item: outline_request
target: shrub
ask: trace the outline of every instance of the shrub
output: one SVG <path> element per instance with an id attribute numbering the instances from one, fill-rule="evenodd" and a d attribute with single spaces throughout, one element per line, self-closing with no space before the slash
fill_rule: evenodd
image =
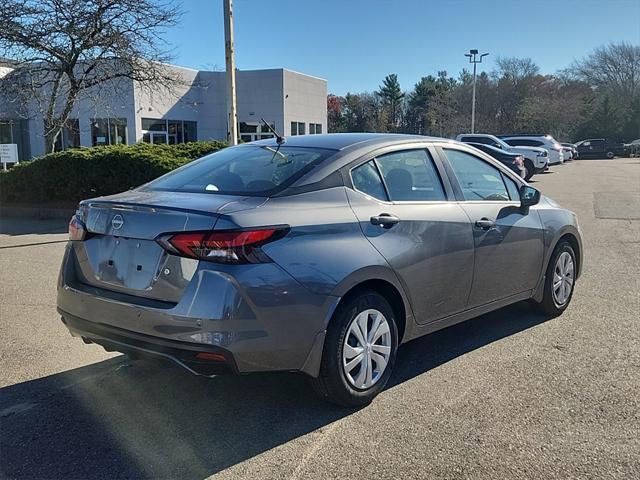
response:
<path id="1" fill-rule="evenodd" d="M 28 162 L 23 162 L 6 172 L 0 172 L 0 201 L 12 203 L 76 203 L 83 199 L 116 193 L 141 185 L 197 158 L 225 147 L 225 143 L 212 141 L 210 142 L 196 142 L 174 145 L 152 145 L 148 144 L 120 145 L 73 149 L 46 155 Z"/>

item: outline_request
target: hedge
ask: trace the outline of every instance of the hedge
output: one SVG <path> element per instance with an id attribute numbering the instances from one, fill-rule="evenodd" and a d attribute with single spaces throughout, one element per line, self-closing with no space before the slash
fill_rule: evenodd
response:
<path id="1" fill-rule="evenodd" d="M 225 147 L 225 143 L 213 141 L 209 142 L 196 142 L 174 145 L 152 145 L 148 144 L 120 145 L 73 149 L 49 154 L 31 161 L 22 162 L 6 172 L 0 172 L 0 202 L 5 203 L 30 204 L 38 203 L 61 204 L 74 204 L 83 199 L 116 193 L 141 185 L 192 160 Z"/>

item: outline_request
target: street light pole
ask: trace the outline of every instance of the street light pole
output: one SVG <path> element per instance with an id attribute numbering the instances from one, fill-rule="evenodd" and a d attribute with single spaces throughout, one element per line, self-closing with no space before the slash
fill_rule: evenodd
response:
<path id="1" fill-rule="evenodd" d="M 471 128 L 471 134 L 475 133 L 475 115 L 476 93 L 476 68 L 478 63 L 482 63 L 482 59 L 490 53 L 484 53 L 479 56 L 479 60 L 477 57 L 478 53 L 478 49 L 471 49 L 469 54 L 465 54 L 469 59 L 469 63 L 473 63 L 473 73 L 472 96 L 472 105 Z"/>
<path id="2" fill-rule="evenodd" d="M 234 45 L 234 34 L 232 4 L 232 0 L 224 0 L 224 21 L 225 43 L 226 76 L 227 84 L 227 103 L 228 141 L 229 145 L 238 145 L 238 123 L 237 114 L 235 64 Z"/>

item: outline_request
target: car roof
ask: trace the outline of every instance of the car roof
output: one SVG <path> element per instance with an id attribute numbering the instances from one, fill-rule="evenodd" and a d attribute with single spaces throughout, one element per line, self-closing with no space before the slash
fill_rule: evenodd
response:
<path id="1" fill-rule="evenodd" d="M 336 150 L 342 150 L 356 146 L 362 146 L 373 147 L 381 145 L 407 142 L 411 141 L 444 142 L 451 142 L 452 140 L 444 138 L 402 134 L 384 133 L 331 133 L 329 134 L 315 134 L 286 137 L 284 145 L 290 147 L 298 147 L 321 148 Z M 277 147 L 277 143 L 275 138 L 251 142 L 251 145 Z"/>
<path id="2" fill-rule="evenodd" d="M 509 152 L 493 146 L 485 144 L 473 142 L 464 142 L 468 145 L 470 145 L 476 147 L 481 146 L 482 148 L 486 148 L 493 151 L 505 154 L 505 155 L 514 156 L 518 156 L 519 154 L 511 152 Z"/>

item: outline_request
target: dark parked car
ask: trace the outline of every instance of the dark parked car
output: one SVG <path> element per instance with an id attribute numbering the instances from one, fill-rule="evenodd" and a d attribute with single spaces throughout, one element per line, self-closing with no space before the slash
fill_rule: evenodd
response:
<path id="1" fill-rule="evenodd" d="M 619 143 L 611 143 L 601 137 L 600 139 L 589 139 L 583 140 L 577 143 L 576 146 L 580 158 L 613 158 L 616 156 L 621 156 L 625 153 L 623 144 Z"/>
<path id="2" fill-rule="evenodd" d="M 343 405 L 365 405 L 384 388 L 392 372 L 399 344 L 518 301 L 529 300 L 548 316 L 560 315 L 568 306 L 582 267 L 582 244 L 576 216 L 545 197 L 492 157 L 464 144 L 440 138 L 384 134 L 328 134 L 266 140 L 231 147 L 192 162 L 145 185 L 123 193 L 83 201 L 72 220 L 58 284 L 57 307 L 67 328 L 75 335 L 110 350 L 173 361 L 191 373 L 203 375 L 273 371 L 304 371 L 321 397 Z"/>
<path id="3" fill-rule="evenodd" d="M 524 155 L 507 152 L 496 147 L 490 145 L 468 142 L 464 142 L 488 154 L 505 165 L 512 170 L 518 175 L 528 181 L 533 176 L 534 171 L 529 172 L 524 165 Z"/>

